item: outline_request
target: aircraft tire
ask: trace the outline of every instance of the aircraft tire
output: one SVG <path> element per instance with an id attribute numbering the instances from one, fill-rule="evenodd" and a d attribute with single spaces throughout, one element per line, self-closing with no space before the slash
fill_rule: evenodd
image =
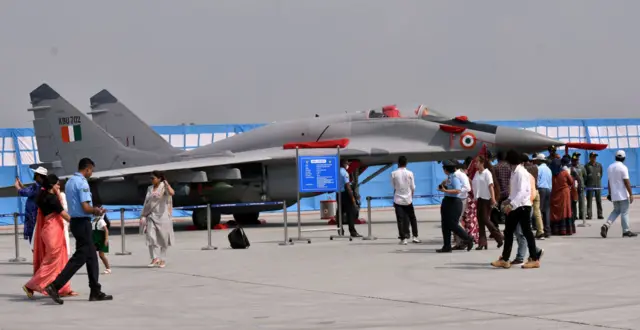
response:
<path id="1" fill-rule="evenodd" d="M 242 225 L 258 225 L 262 223 L 259 220 L 259 212 L 254 212 L 256 213 L 243 213 L 233 214 L 234 220 L 238 223 Z"/>
<path id="2" fill-rule="evenodd" d="M 206 230 L 207 226 L 206 209 L 194 209 L 192 216 L 192 220 L 195 227 L 199 230 Z M 220 223 L 221 219 L 221 214 L 217 213 L 211 212 L 211 226 L 212 228 Z"/>

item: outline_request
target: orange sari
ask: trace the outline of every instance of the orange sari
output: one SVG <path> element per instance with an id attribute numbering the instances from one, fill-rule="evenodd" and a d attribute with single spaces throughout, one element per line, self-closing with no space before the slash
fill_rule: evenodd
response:
<path id="1" fill-rule="evenodd" d="M 64 268 L 68 260 L 68 255 L 64 232 L 64 220 L 61 215 L 57 213 L 53 213 L 43 218 L 41 211 L 38 209 L 36 224 L 36 233 L 33 239 L 34 250 L 33 255 L 33 263 L 34 275 L 25 286 L 29 289 L 46 295 L 45 288 L 54 281 Z M 71 289 L 70 282 L 58 291 L 61 296 L 67 296 L 73 293 Z"/>

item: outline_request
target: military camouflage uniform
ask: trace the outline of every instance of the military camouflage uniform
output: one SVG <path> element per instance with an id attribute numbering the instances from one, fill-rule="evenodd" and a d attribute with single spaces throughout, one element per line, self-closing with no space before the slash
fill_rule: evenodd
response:
<path id="1" fill-rule="evenodd" d="M 585 186 L 588 188 L 602 188 L 602 183 L 601 183 L 603 172 L 603 168 L 601 164 L 597 162 L 593 164 L 588 162 L 585 166 Z M 603 219 L 603 215 L 601 197 L 601 189 L 596 189 L 592 190 L 586 190 L 586 199 L 587 219 L 592 219 L 592 200 L 595 195 L 597 210 L 597 216 L 599 219 Z"/>

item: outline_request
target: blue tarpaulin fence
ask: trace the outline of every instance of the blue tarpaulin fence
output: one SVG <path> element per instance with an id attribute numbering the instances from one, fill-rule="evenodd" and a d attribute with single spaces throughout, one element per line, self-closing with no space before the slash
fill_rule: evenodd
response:
<path id="1" fill-rule="evenodd" d="M 627 154 L 626 164 L 629 169 L 632 185 L 636 186 L 640 185 L 638 175 L 640 171 L 640 119 L 567 119 L 562 120 L 494 121 L 488 123 L 528 129 L 567 142 L 604 143 L 610 145 L 607 149 L 598 152 L 598 160 L 605 169 L 603 183 L 606 187 L 606 167 L 614 161 L 614 154 L 619 149 L 623 149 Z M 12 186 L 17 175 L 24 184 L 32 182 L 32 173 L 28 166 L 39 162 L 33 129 L 25 128 L 16 129 L 0 129 L 0 186 Z M 254 123 L 253 125 L 202 125 L 156 126 L 155 130 L 174 146 L 187 150 L 218 141 L 250 130 L 263 125 Z M 436 195 L 438 183 L 445 179 L 439 164 L 432 162 L 426 163 L 410 163 L 408 167 L 414 172 L 418 195 Z M 390 173 L 395 169 L 395 165 L 360 188 L 363 204 L 366 196 L 391 196 Z M 23 211 L 25 198 L 0 198 L 0 214 L 9 214 Z M 301 211 L 319 210 L 320 201 L 333 197 L 327 194 L 301 200 Z M 431 205 L 440 203 L 439 197 L 415 199 L 415 205 Z M 372 200 L 372 207 L 392 207 L 392 201 L 387 199 Z M 0 225 L 8 225 L 14 223 L 12 218 L 0 218 Z M 139 217 L 138 212 L 126 212 L 125 217 L 130 220 Z M 361 174 L 365 177 L 379 169 L 379 167 L 371 167 Z M 176 210 L 175 216 L 190 216 L 190 211 Z M 109 214 L 114 220 L 120 217 L 119 213 Z M 585 151 L 581 151 L 583 163 L 587 160 Z M 634 192 L 639 193 L 640 189 L 634 188 Z M 295 205 L 288 210 L 295 211 Z M 105 206 L 109 208 L 118 208 L 113 206 Z"/>

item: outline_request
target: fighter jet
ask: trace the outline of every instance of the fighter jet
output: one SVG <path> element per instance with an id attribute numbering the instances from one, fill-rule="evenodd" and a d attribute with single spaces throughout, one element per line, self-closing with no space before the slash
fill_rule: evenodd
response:
<path id="1" fill-rule="evenodd" d="M 94 201 L 106 205 L 139 205 L 143 203 L 146 188 L 149 184 L 149 173 L 154 170 L 164 171 L 176 191 L 174 207 L 224 203 L 243 203 L 265 201 L 286 201 L 288 206 L 295 203 L 297 194 L 295 160 L 295 146 L 299 147 L 300 156 L 335 154 L 339 146 L 342 157 L 351 160 L 357 177 L 369 166 L 384 165 L 361 182 L 363 184 L 390 167 L 400 155 L 405 155 L 413 162 L 436 161 L 454 158 L 459 159 L 476 155 L 483 144 L 498 150 L 504 145 L 525 152 L 541 151 L 564 143 L 533 132 L 498 126 L 494 132 L 423 120 L 417 116 L 405 117 L 388 117 L 375 110 L 339 114 L 271 123 L 208 145 L 187 151 L 177 151 L 167 148 L 161 153 L 155 149 L 141 150 L 125 146 L 68 102 L 49 86 L 43 84 L 30 93 L 36 138 L 42 165 L 63 178 L 76 172 L 77 162 L 84 157 L 92 158 L 97 166 L 90 183 Z M 279 209 L 279 206 L 250 206 L 212 209 L 214 224 L 219 222 L 220 214 L 231 214 L 247 222 L 258 217 L 258 212 Z M 201 208 L 193 211 L 193 223 L 200 228 L 206 227 L 206 210 Z M 321 193 L 302 194 L 303 198 L 316 196 Z M 6 187 L 14 193 L 3 196 L 16 196 L 13 187 Z"/>

